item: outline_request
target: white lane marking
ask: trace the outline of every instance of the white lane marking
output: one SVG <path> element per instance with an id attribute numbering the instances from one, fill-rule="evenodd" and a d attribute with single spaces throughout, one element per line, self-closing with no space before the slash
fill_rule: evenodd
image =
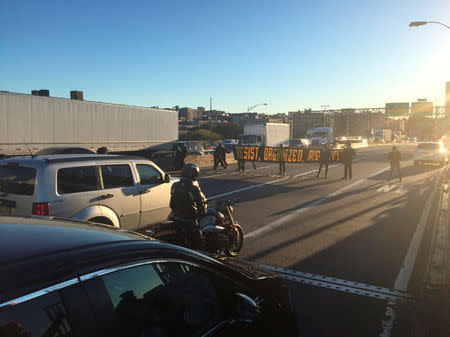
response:
<path id="1" fill-rule="evenodd" d="M 338 190 L 320 199 L 314 201 L 300 208 L 295 210 L 288 214 L 272 222 L 249 233 L 243 236 L 246 239 L 253 239 L 276 229 L 282 226 L 296 217 L 300 214 L 346 191 L 387 170 L 389 168 L 387 167 L 373 174 L 359 180 L 349 185 L 345 186 Z"/>
<path id="2" fill-rule="evenodd" d="M 402 263 L 402 266 L 396 279 L 393 288 L 402 291 L 406 291 L 408 286 L 409 280 L 412 272 L 422 239 L 424 231 L 426 227 L 438 186 L 439 179 L 436 179 L 432 191 L 428 197 L 420 219 L 406 255 Z M 389 337 L 396 319 L 396 312 L 394 307 L 395 303 L 389 302 L 386 308 L 385 315 L 386 318 L 381 321 L 382 331 L 378 337 Z M 443 170 L 442 168 L 438 175 L 442 174 Z"/>
<path id="3" fill-rule="evenodd" d="M 425 191 L 427 191 L 429 187 L 425 187 L 421 189 L 420 188 L 419 195 L 422 196 L 423 195 Z"/>
<path id="4" fill-rule="evenodd" d="M 282 181 L 289 179 L 291 179 L 289 177 L 285 177 L 285 178 L 278 179 L 271 181 L 258 184 L 235 190 L 221 194 L 210 197 L 207 198 L 209 199 L 214 199 L 229 195 L 240 192 L 252 189 Z M 305 172 L 295 175 L 294 178 L 295 178 L 313 173 L 318 172 L 318 169 L 317 169 Z M 333 164 L 335 165 L 330 165 L 329 168 L 338 167 L 338 166 L 342 166 L 342 164 Z M 356 161 L 360 161 L 367 158 L 372 156 L 365 156 L 367 157 L 362 157 L 357 160 L 353 160 Z M 279 165 L 275 165 L 273 166 L 277 166 Z M 385 170 L 387 169 L 383 169 L 383 171 Z"/>
<path id="5" fill-rule="evenodd" d="M 228 172 L 223 172 L 221 173 L 200 177 L 199 181 L 200 180 L 207 178 L 210 178 L 218 176 L 226 175 L 227 173 Z M 274 165 L 272 165 L 260 167 L 256 168 L 256 170 L 258 170 L 268 168 L 278 167 L 278 164 Z"/>
<path id="6" fill-rule="evenodd" d="M 243 191 L 244 191 L 259 187 L 272 184 L 278 182 L 290 179 L 289 177 L 285 177 L 285 178 L 278 179 L 271 181 L 250 186 L 236 190 L 235 190 L 211 197 L 207 198 L 209 199 L 213 199 L 218 198 L 225 196 Z M 310 171 L 299 174 L 293 177 L 298 177 L 304 175 L 306 175 L 312 173 L 317 172 L 317 170 L 312 170 L 314 171 Z"/>
<path id="7" fill-rule="evenodd" d="M 406 188 L 405 190 L 404 185 L 400 185 L 400 187 L 393 193 L 399 193 L 406 192 Z"/>
<path id="8" fill-rule="evenodd" d="M 389 192 L 395 188 L 396 187 L 398 187 L 395 184 L 393 185 L 386 184 L 388 185 L 385 185 L 376 190 L 376 192 Z"/>

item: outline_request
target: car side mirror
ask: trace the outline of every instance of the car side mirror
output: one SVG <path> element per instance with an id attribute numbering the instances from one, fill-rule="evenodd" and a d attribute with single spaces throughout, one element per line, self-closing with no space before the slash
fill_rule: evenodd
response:
<path id="1" fill-rule="evenodd" d="M 235 293 L 236 304 L 235 319 L 240 322 L 247 323 L 252 323 L 260 316 L 261 312 L 259 307 L 253 299 L 248 296 L 241 293 Z"/>
<path id="2" fill-rule="evenodd" d="M 166 183 L 170 183 L 171 179 L 171 178 L 170 174 L 166 173 L 164 177 L 164 182 Z"/>

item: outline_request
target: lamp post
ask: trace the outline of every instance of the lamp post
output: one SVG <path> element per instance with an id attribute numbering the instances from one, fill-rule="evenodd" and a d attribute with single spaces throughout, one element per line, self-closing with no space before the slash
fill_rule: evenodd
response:
<path id="1" fill-rule="evenodd" d="M 409 27 L 416 27 L 428 24 L 429 23 L 438 24 L 443 26 L 447 28 L 448 29 L 450 29 L 450 26 L 447 25 L 440 22 L 432 21 L 414 21 L 409 24 Z"/>
<path id="2" fill-rule="evenodd" d="M 261 103 L 254 105 L 247 108 L 247 113 L 250 112 L 250 111 L 258 106 L 263 105 L 269 105 L 266 103 Z"/>

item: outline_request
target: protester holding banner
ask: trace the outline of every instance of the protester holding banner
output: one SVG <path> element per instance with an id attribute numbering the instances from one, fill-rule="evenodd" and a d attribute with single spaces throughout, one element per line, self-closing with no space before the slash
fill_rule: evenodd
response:
<path id="1" fill-rule="evenodd" d="M 352 142 L 347 142 L 347 147 L 343 150 L 341 155 L 342 161 L 344 165 L 344 177 L 341 179 L 346 179 L 347 177 L 352 180 L 352 164 L 353 158 L 356 154 L 354 149 L 352 148 L 351 143 Z"/>
<path id="2" fill-rule="evenodd" d="M 279 156 L 279 175 L 286 175 L 286 170 L 285 163 L 283 159 L 282 152 L 283 154 L 283 148 L 284 146 L 281 142 L 279 149 L 280 147 Z"/>
<path id="3" fill-rule="evenodd" d="M 331 153 L 331 152 L 326 144 L 323 144 L 323 146 L 320 155 L 319 163 L 320 163 L 318 172 L 316 177 L 319 178 L 321 171 L 323 166 L 325 166 L 325 178 L 327 178 L 329 161 Z"/>

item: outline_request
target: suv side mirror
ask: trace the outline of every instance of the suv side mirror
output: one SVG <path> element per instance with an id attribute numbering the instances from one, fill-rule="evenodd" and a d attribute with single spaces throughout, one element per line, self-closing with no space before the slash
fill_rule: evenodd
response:
<path id="1" fill-rule="evenodd" d="M 248 296 L 241 293 L 235 293 L 236 304 L 235 319 L 240 322 L 247 323 L 253 323 L 257 319 L 261 312 L 259 307 L 253 299 Z"/>
<path id="2" fill-rule="evenodd" d="M 171 179 L 171 178 L 170 174 L 166 173 L 164 177 L 164 182 L 166 183 L 170 183 Z"/>

